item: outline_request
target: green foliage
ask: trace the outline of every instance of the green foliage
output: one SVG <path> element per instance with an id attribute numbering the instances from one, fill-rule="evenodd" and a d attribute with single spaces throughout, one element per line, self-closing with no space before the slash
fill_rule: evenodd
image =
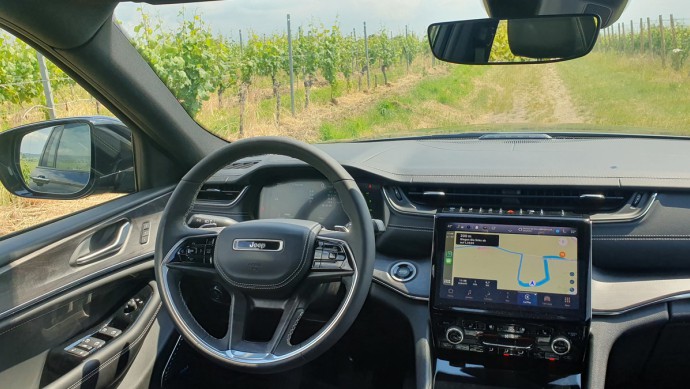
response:
<path id="1" fill-rule="evenodd" d="M 42 91 L 42 86 L 40 77 L 36 52 L 29 46 L 23 42 L 7 35 L 0 35 L 0 85 L 0 102 L 9 102 L 15 104 L 20 104 L 39 96 Z"/>
<path id="2" fill-rule="evenodd" d="M 140 21 L 135 27 L 132 42 L 160 78 L 168 87 L 191 116 L 195 118 L 212 93 L 218 93 L 218 102 L 227 90 L 238 94 L 240 102 L 246 101 L 248 87 L 257 81 L 261 87 L 261 77 L 270 78 L 277 100 L 281 84 L 287 78 L 288 64 L 287 36 L 283 33 L 265 37 L 251 34 L 244 47 L 226 37 L 214 34 L 199 14 L 185 15 L 184 9 L 180 12 L 177 24 L 172 27 L 164 25 L 160 17 L 152 17 L 139 7 Z M 332 27 L 309 25 L 306 30 L 300 29 L 293 43 L 293 59 L 296 73 L 301 76 L 305 89 L 305 107 L 309 103 L 311 86 L 320 77 L 330 84 L 331 99 L 342 91 L 338 84 L 344 79 L 349 90 L 351 77 L 356 73 L 363 74 L 366 69 L 364 38 L 342 33 L 337 21 Z M 0 37 L 0 102 L 19 104 L 30 101 L 42 95 L 42 86 L 35 51 L 23 42 L 5 34 Z M 411 64 L 415 57 L 424 52 L 426 43 L 413 34 L 392 36 L 383 28 L 379 33 L 370 37 L 370 63 L 385 72 L 397 63 Z M 53 89 L 75 85 L 73 81 L 58 68 L 46 61 Z M 282 105 L 278 99 L 276 109 Z"/>
<path id="3" fill-rule="evenodd" d="M 256 35 L 253 35 L 248 44 L 248 56 L 252 57 L 255 64 L 257 75 L 270 77 L 274 81 L 282 71 L 286 71 L 288 65 L 287 44 L 287 40 L 285 36 L 275 35 L 269 38 L 260 38 Z"/>
<path id="4" fill-rule="evenodd" d="M 332 92 L 337 86 L 338 80 L 337 76 L 340 69 L 340 64 L 341 60 L 340 53 L 341 48 L 340 45 L 341 37 L 339 27 L 335 24 L 331 30 L 324 30 L 319 34 L 320 48 L 320 61 L 319 65 L 322 76 L 325 78 L 331 87 Z"/>
<path id="5" fill-rule="evenodd" d="M 319 32 L 315 26 L 311 25 L 306 35 L 300 27 L 297 39 L 293 41 L 294 45 L 294 51 L 293 55 L 295 68 L 298 73 L 302 73 L 304 79 L 316 77 L 320 65 Z"/>
<path id="6" fill-rule="evenodd" d="M 218 88 L 217 76 L 220 72 L 217 55 L 218 44 L 211 33 L 209 27 L 204 23 L 199 15 L 195 15 L 189 20 L 184 18 L 184 9 L 180 14 L 181 19 L 178 31 L 174 33 L 163 29 L 159 20 L 152 25 L 151 20 L 140 7 L 142 22 L 134 28 L 135 34 L 134 42 L 141 53 L 147 59 L 154 70 L 193 118 L 201 108 L 203 101 L 208 100 L 212 92 Z"/>
<path id="7" fill-rule="evenodd" d="M 664 19 L 663 36 L 662 41 L 662 31 L 657 18 L 652 18 L 651 22 L 657 24 L 651 26 L 651 30 L 647 29 L 646 20 L 644 23 L 642 32 L 639 28 L 639 23 L 632 23 L 635 29 L 632 35 L 629 30 L 629 24 L 625 36 L 619 28 L 619 24 L 614 25 L 600 34 L 599 41 L 597 45 L 597 50 L 612 51 L 622 53 L 637 53 L 652 54 L 656 56 L 665 56 L 675 70 L 682 70 L 690 54 L 690 27 L 676 23 L 675 28 L 675 41 L 669 20 Z"/>

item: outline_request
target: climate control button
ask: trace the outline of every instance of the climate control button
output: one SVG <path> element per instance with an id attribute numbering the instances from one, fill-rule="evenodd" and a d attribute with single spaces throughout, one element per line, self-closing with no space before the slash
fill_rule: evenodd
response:
<path id="1" fill-rule="evenodd" d="M 461 344 L 464 339 L 464 334 L 462 329 L 458 327 L 454 326 L 450 327 L 446 330 L 446 338 L 449 343 L 454 344 Z"/>
<path id="2" fill-rule="evenodd" d="M 569 340 L 565 337 L 559 336 L 554 339 L 551 343 L 551 348 L 554 353 L 560 356 L 566 355 L 570 352 L 571 348 L 571 344 Z"/>

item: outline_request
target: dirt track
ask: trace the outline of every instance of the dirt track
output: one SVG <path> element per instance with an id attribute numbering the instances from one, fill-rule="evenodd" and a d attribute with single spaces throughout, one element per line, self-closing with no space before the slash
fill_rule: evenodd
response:
<path id="1" fill-rule="evenodd" d="M 496 67 L 492 68 L 482 77 L 475 81 L 475 90 L 463 107 L 476 112 L 467 124 L 509 124 L 532 123 L 581 123 L 585 122 L 582 112 L 575 104 L 567 88 L 559 75 L 555 64 L 548 65 Z M 481 99 L 488 99 L 489 104 L 481 103 Z"/>

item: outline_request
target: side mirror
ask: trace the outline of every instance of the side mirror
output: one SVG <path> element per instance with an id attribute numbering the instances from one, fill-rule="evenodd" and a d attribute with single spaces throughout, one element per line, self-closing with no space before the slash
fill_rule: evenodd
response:
<path id="1" fill-rule="evenodd" d="M 430 24 L 428 31 L 430 46 L 435 57 L 443 61 L 460 64 L 500 64 L 523 63 L 544 63 L 568 60 L 581 57 L 589 53 L 596 43 L 601 22 L 597 15 L 548 15 L 517 19 L 484 19 Z"/>
<path id="2" fill-rule="evenodd" d="M 18 196 L 45 199 L 75 199 L 98 193 L 127 193 L 135 191 L 135 183 L 131 131 L 116 119 L 100 117 L 52 120 L 20 127 L 0 133 L 0 180 L 8 191 Z"/>

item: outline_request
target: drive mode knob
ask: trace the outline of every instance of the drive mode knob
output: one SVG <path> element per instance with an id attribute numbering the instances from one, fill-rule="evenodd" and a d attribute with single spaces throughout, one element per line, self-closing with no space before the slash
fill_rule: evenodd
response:
<path id="1" fill-rule="evenodd" d="M 457 344 L 461 343 L 464 339 L 464 334 L 461 328 L 454 326 L 447 328 L 446 334 L 446 338 L 449 343 L 453 344 Z"/>
<path id="2" fill-rule="evenodd" d="M 571 349 L 571 343 L 567 338 L 563 337 L 556 337 L 551 343 L 551 348 L 554 353 L 558 355 L 565 355 L 569 353 Z"/>

